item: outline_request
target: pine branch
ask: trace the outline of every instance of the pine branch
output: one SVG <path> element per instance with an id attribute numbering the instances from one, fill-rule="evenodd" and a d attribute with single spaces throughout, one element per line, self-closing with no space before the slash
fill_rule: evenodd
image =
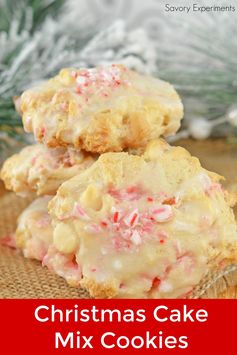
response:
<path id="1" fill-rule="evenodd" d="M 39 28 L 44 25 L 45 21 L 48 16 L 55 18 L 58 14 L 64 2 L 63 0 L 17 0 L 4 0 L 0 5 L 0 99 L 0 154 L 2 159 L 15 149 L 18 145 L 28 142 L 30 138 L 23 133 L 21 118 L 15 110 L 12 97 L 19 94 L 25 88 L 21 85 L 26 82 L 27 70 L 26 66 L 23 70 L 24 63 L 29 64 L 27 60 L 27 48 L 30 55 L 30 45 L 32 50 L 34 50 L 34 46 L 30 44 L 33 38 L 36 42 L 37 32 Z"/>
<path id="2" fill-rule="evenodd" d="M 159 76 L 175 84 L 184 101 L 185 107 L 186 119 L 202 116 L 211 119 L 224 115 L 230 106 L 237 103 L 237 75 L 235 70 L 237 63 L 237 49 L 234 35 L 237 31 L 236 13 L 228 12 L 193 13 L 187 14 L 167 14 L 164 10 L 164 4 L 168 2 L 165 0 L 160 0 L 160 16 L 159 21 L 162 25 L 162 31 L 157 33 L 157 51 L 159 54 L 158 64 Z M 199 0 L 199 5 L 207 6 L 207 2 L 203 0 Z M 208 5 L 218 5 L 215 1 L 209 0 Z M 229 126 L 228 133 L 231 131 L 235 134 L 235 129 Z M 222 125 L 218 130 L 222 129 L 223 135 L 225 132 Z M 228 126 L 227 122 L 224 126 Z"/>
<path id="3" fill-rule="evenodd" d="M 5 31 L 3 32 L 9 33 L 13 21 L 17 20 L 18 24 L 18 34 L 25 30 L 25 23 L 29 24 L 27 29 L 31 34 L 38 28 L 49 15 L 55 17 L 58 13 L 65 1 L 63 0 L 17 0 L 19 1 L 11 0 L 4 0 L 0 6 L 0 31 Z"/>

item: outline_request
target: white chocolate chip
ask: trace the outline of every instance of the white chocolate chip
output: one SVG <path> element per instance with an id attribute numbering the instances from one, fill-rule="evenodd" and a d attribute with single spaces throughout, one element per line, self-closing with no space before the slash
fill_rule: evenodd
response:
<path id="1" fill-rule="evenodd" d="M 81 204 L 86 208 L 90 208 L 98 211 L 99 210 L 102 208 L 102 196 L 101 192 L 96 186 L 91 184 L 87 188 L 83 193 L 80 199 Z"/>
<path id="2" fill-rule="evenodd" d="M 58 224 L 57 224 L 54 230 L 53 237 L 54 244 L 57 249 L 61 252 L 66 254 L 74 252 L 77 249 L 78 243 L 76 236 L 73 231 L 71 227 L 64 223 L 60 223 Z"/>

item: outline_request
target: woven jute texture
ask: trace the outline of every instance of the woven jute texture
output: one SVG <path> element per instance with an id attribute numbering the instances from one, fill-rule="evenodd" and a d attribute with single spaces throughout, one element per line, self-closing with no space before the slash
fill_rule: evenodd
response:
<path id="1" fill-rule="evenodd" d="M 19 251 L 4 246 L 0 246 L 0 298 L 64 298 L 77 299 L 90 298 L 87 292 L 81 288 L 75 288 L 69 287 L 63 279 L 53 274 L 47 269 L 42 267 L 39 261 L 26 259 L 21 255 Z M 196 287 L 190 298 L 216 298 L 220 292 L 224 291 L 226 287 L 237 282 L 237 265 L 231 265 L 221 271 L 216 270 L 206 276 L 204 280 Z M 17 197 L 13 193 L 9 193 L 0 198 L 0 237 L 11 234 L 15 229 L 17 217 L 22 210 L 30 203 L 30 199 L 24 199 Z"/>
<path id="2" fill-rule="evenodd" d="M 89 298 L 88 292 L 81 288 L 80 289 L 69 287 L 63 279 L 55 275 L 45 268 L 42 267 L 40 262 L 33 260 L 25 259 L 20 253 L 20 252 L 5 246 L 0 246 L 0 298 L 83 298 Z M 0 237 L 8 235 L 14 231 L 16 224 L 17 217 L 22 210 L 30 203 L 30 199 L 24 199 L 17 197 L 12 193 L 9 193 L 0 198 Z"/>

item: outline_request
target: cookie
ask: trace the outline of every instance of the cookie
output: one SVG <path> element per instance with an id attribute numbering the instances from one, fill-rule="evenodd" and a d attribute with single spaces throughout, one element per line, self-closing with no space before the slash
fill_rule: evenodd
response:
<path id="1" fill-rule="evenodd" d="M 15 234 L 16 247 L 22 250 L 25 257 L 39 260 L 43 260 L 44 256 L 47 254 L 49 246 L 52 245 L 53 237 L 53 230 L 51 224 L 51 219 L 48 213 L 47 207 L 49 202 L 52 197 L 44 196 L 33 201 L 21 214 L 18 218 L 17 224 L 17 228 Z"/>
<path id="2" fill-rule="evenodd" d="M 46 196 L 37 199 L 25 209 L 19 217 L 17 227 L 15 234 L 15 239 L 16 247 L 21 250 L 26 258 L 36 259 L 41 261 L 43 265 L 48 267 L 52 271 L 66 280 L 71 286 L 79 286 L 79 282 L 81 278 L 81 271 L 75 260 L 75 254 L 61 254 L 53 245 L 53 230 L 50 217 L 47 209 L 48 203 L 52 197 Z"/>
<path id="3" fill-rule="evenodd" d="M 100 298 L 174 298 L 185 297 L 212 268 L 219 268 L 237 259 L 237 237 L 236 224 L 233 212 L 229 205 L 227 192 L 225 192 L 219 181 L 221 177 L 202 168 L 197 158 L 193 157 L 183 148 L 170 146 L 162 140 L 150 142 L 141 157 L 124 153 L 105 153 L 86 171 L 62 184 L 56 195 L 49 203 L 49 211 L 53 220 L 53 244 L 58 251 L 64 254 L 75 253 L 77 264 L 81 267 L 82 277 L 80 284 L 88 290 L 93 297 Z"/>
<path id="4" fill-rule="evenodd" d="M 145 145 L 152 139 L 173 134 L 178 130 L 183 113 L 183 107 L 180 99 L 174 88 L 168 83 L 158 79 L 136 73 L 121 65 L 112 65 L 110 66 L 87 69 L 63 69 L 57 76 L 46 82 L 24 92 L 17 102 L 17 106 L 23 117 L 23 122 L 26 132 L 33 132 L 37 141 L 45 144 L 50 147 L 65 146 L 73 146 L 77 149 L 83 149 L 90 152 L 101 153 L 110 151 L 118 152 L 130 148 L 137 148 Z"/>
<path id="5" fill-rule="evenodd" d="M 1 178 L 4 182 L 7 189 L 12 190 L 18 194 L 25 195 L 32 192 L 36 192 L 38 195 L 55 194 L 59 186 L 68 179 L 78 174 L 92 164 L 96 158 L 91 155 L 80 151 L 76 151 L 72 148 L 55 148 L 49 149 L 41 144 L 35 144 L 22 149 L 20 153 L 14 155 L 6 160 L 1 171 Z"/>

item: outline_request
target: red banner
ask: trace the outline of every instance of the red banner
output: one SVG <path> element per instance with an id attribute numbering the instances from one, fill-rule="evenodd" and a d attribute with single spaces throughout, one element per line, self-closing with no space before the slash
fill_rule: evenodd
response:
<path id="1" fill-rule="evenodd" d="M 1 320 L 1 353 L 5 355 L 20 354 L 28 355 L 47 354 L 71 354 L 86 353 L 137 354 L 157 354 L 161 353 L 186 354 L 232 354 L 236 346 L 236 328 L 233 324 L 237 318 L 237 300 L 88 300 L 0 300 Z"/>

